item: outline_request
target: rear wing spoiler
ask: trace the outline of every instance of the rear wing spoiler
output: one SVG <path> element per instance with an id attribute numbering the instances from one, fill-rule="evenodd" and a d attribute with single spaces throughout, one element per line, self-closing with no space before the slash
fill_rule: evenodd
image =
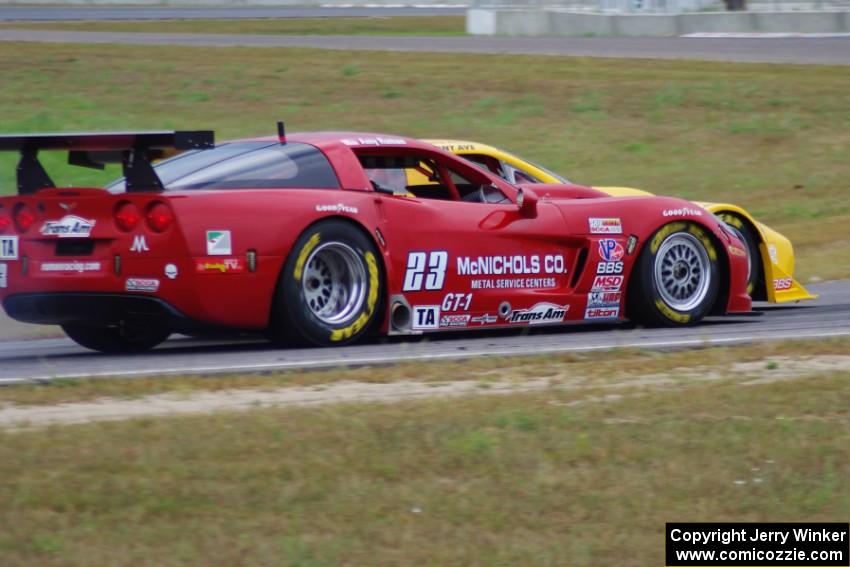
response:
<path id="1" fill-rule="evenodd" d="M 153 160 L 163 157 L 166 150 L 210 149 L 215 147 L 213 131 L 155 131 L 149 132 L 68 133 L 0 135 L 0 151 L 17 151 L 21 154 L 17 167 L 17 189 L 19 195 L 31 194 L 43 188 L 56 186 L 38 159 L 38 153 L 42 150 L 69 151 L 68 163 L 72 165 L 100 169 L 107 163 L 121 163 L 126 181 L 126 191 L 162 191 L 163 186 L 152 165 Z"/>

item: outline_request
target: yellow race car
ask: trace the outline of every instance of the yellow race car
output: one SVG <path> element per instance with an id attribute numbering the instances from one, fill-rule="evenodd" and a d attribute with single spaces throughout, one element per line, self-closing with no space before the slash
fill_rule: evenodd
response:
<path id="1" fill-rule="evenodd" d="M 750 259 L 749 291 L 754 300 L 764 300 L 777 303 L 817 298 L 809 292 L 793 277 L 795 259 L 791 241 L 771 228 L 757 221 L 744 209 L 736 205 L 724 203 L 694 202 L 727 223 L 747 245 Z M 562 184 L 570 182 L 564 178 L 540 166 L 492 146 L 469 141 L 431 139 L 426 141 L 442 149 L 463 157 L 502 177 L 512 184 Z M 645 195 L 652 195 L 648 191 L 627 187 L 593 187 L 614 197 Z"/>

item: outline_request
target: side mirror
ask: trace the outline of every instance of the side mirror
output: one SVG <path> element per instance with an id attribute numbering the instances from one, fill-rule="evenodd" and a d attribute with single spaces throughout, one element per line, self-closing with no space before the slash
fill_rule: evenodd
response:
<path id="1" fill-rule="evenodd" d="M 520 214 L 526 218 L 536 218 L 538 213 L 537 211 L 538 197 L 531 189 L 519 189 L 517 194 L 516 201 Z"/>

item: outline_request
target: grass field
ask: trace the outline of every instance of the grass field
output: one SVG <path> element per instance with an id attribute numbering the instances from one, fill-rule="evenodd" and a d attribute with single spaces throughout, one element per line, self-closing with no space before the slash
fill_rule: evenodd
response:
<path id="1" fill-rule="evenodd" d="M 0 434 L 0 555 L 5 566 L 355 565 L 611 565 L 632 566 L 663 565 L 663 529 L 666 521 L 842 521 L 850 512 L 850 418 L 846 371 L 820 377 L 746 381 L 727 373 L 707 382 L 678 379 L 673 369 L 673 383 L 662 388 L 639 385 L 618 391 L 550 389 L 540 393 L 379 404 L 340 404 L 308 409 L 259 409 L 245 413 L 79 425 Z M 524 361 L 529 375 L 545 376 L 547 360 Z M 660 360 L 687 354 L 695 364 L 711 350 L 655 356 Z M 560 373 L 571 368 L 570 363 L 549 360 Z M 454 367 L 451 378 L 467 377 L 462 367 Z"/>
<path id="2" fill-rule="evenodd" d="M 216 392 L 242 389 L 269 390 L 293 386 L 320 388 L 329 384 L 347 381 L 362 383 L 386 383 L 410 381 L 438 384 L 447 380 L 471 380 L 484 384 L 502 381 L 523 381 L 544 377 L 555 383 L 568 379 L 580 379 L 584 386 L 614 382 L 629 382 L 639 369 L 640 374 L 693 372 L 705 374 L 719 368 L 727 368 L 734 362 L 760 361 L 779 356 L 816 356 L 845 354 L 850 351 L 850 338 L 836 338 L 817 341 L 788 341 L 759 343 L 742 346 L 666 352 L 622 349 L 608 352 L 576 353 L 530 357 L 488 357 L 442 362 L 413 362 L 386 366 L 242 375 L 175 376 L 123 379 L 60 380 L 30 385 L 7 386 L 0 388 L 0 404 L 25 406 L 61 404 L 106 399 L 134 399 L 157 394 L 189 395 L 200 392 Z"/>
<path id="3" fill-rule="evenodd" d="M 311 18 L 239 20 L 196 20 L 146 21 L 91 21 L 0 24 L 0 28 L 16 28 L 43 30 L 93 31 L 180 33 L 268 34 L 273 35 L 374 35 L 453 36 L 465 34 L 465 16 L 421 16 L 405 17 L 394 17 Z"/>
<path id="4" fill-rule="evenodd" d="M 803 279 L 850 277 L 850 161 L 850 114 L 846 104 L 850 78 L 844 67 L 444 54 L 342 52 L 302 49 L 209 48 L 58 45 L 10 43 L 1 46 L 0 121 L 3 131 L 26 131 L 176 128 L 214 128 L 220 138 L 273 133 L 275 120 L 284 119 L 290 131 L 321 129 L 354 129 L 406 134 L 411 136 L 472 138 L 512 150 L 583 183 L 637 186 L 663 194 L 738 203 L 790 237 L 797 246 L 799 272 Z M 13 156 L 0 157 L 0 187 L 11 192 L 14 168 Z M 54 177 L 79 184 L 98 182 L 116 174 L 114 170 L 101 177 L 82 169 L 72 178 L 60 173 Z M 47 161 L 53 171 L 59 159 Z"/>

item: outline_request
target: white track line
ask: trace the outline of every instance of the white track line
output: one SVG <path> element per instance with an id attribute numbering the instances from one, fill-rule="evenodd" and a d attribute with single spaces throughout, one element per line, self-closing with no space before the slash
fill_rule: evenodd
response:
<path id="1" fill-rule="evenodd" d="M 746 344 L 779 340 L 810 339 L 850 336 L 850 331 L 841 331 L 806 333 L 795 331 L 755 338 L 742 336 L 656 341 L 634 341 L 625 343 L 582 346 L 555 345 L 543 347 L 518 347 L 507 349 L 489 347 L 485 349 L 438 353 L 389 354 L 307 361 L 298 361 L 250 364 L 231 364 L 196 367 L 189 369 L 182 367 L 167 367 L 159 369 L 151 369 L 82 373 L 47 374 L 22 378 L 10 378 L 0 379 L 0 385 L 11 385 L 86 378 L 127 378 L 157 376 L 238 373 L 255 373 L 292 370 L 310 370 L 342 367 L 395 364 L 401 362 L 424 361 L 459 360 L 483 356 L 522 356 L 571 352 L 587 352 L 625 348 L 670 349 L 729 344 Z"/>

